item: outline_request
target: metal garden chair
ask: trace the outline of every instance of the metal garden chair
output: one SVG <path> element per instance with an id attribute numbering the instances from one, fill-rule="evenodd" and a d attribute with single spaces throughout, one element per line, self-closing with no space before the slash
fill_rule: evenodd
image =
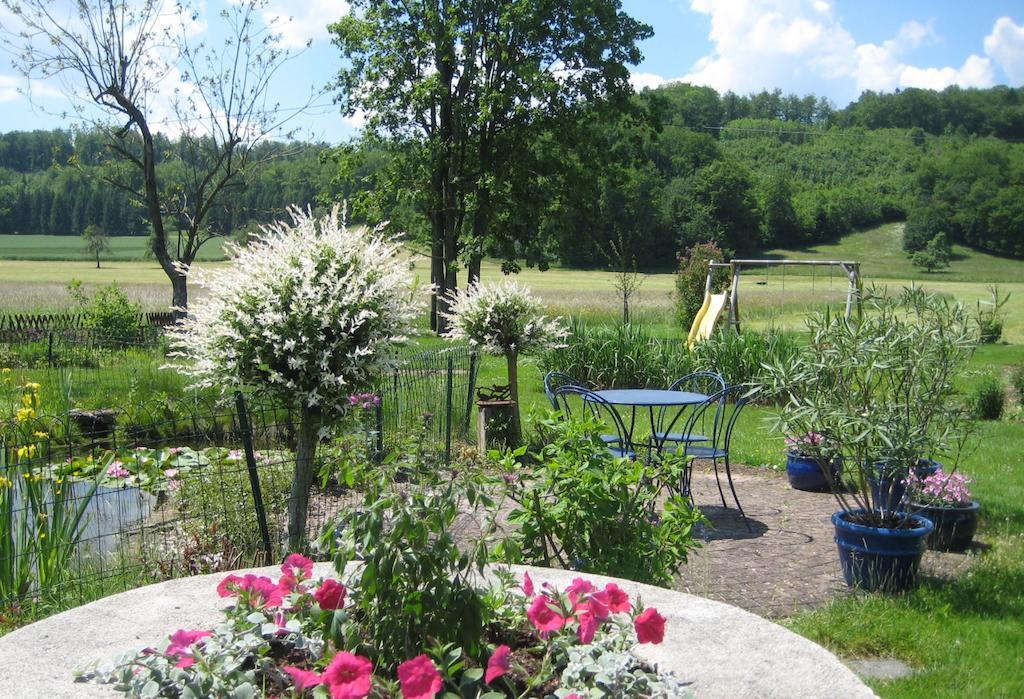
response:
<path id="1" fill-rule="evenodd" d="M 599 420 L 606 429 L 610 427 L 614 430 L 614 434 L 602 434 L 601 438 L 610 452 L 615 456 L 636 459 L 636 452 L 627 442 L 627 432 L 624 422 L 615 407 L 596 393 L 584 387 L 566 384 L 554 390 L 554 395 L 557 407 L 567 419 L 576 416 L 590 416 Z"/>
<path id="2" fill-rule="evenodd" d="M 704 411 L 699 424 L 687 425 L 688 422 L 679 423 L 680 412 L 669 425 L 665 425 L 666 410 L 664 408 L 660 414 L 658 424 L 668 430 L 678 423 L 688 427 L 682 431 L 664 431 L 660 428 L 652 434 L 651 440 L 652 446 L 663 445 L 667 443 L 697 443 L 711 441 L 707 434 L 713 426 L 713 421 L 717 418 L 717 411 L 709 416 L 708 411 Z M 697 371 L 682 377 L 671 384 L 669 390 L 699 393 L 710 396 L 718 393 L 727 387 L 725 379 L 718 373 L 707 371 Z"/>
<path id="3" fill-rule="evenodd" d="M 588 388 L 585 383 L 563 372 L 552 371 L 546 374 L 543 381 L 545 393 L 554 410 L 560 409 L 556 395 L 556 391 L 563 386 L 573 386 L 581 388 Z M 611 434 L 602 434 L 601 439 L 607 444 L 622 444 L 622 439 L 619 435 Z"/>

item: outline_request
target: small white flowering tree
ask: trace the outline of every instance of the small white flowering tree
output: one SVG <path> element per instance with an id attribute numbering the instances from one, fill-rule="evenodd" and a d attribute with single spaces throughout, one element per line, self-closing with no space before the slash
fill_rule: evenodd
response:
<path id="1" fill-rule="evenodd" d="M 289 545 L 294 551 L 304 538 L 309 493 L 314 477 L 315 447 L 323 430 L 345 412 L 351 394 L 367 386 L 374 376 L 390 367 L 393 347 L 407 340 L 417 312 L 409 267 L 397 257 L 397 246 L 383 237 L 379 230 L 348 229 L 336 208 L 320 220 L 295 208 L 291 212 L 293 224 L 280 223 L 267 227 L 247 247 L 229 246 L 232 265 L 218 270 L 194 270 L 195 281 L 206 291 L 191 303 L 188 317 L 171 334 L 173 366 L 191 378 L 195 387 L 215 387 L 226 393 L 244 386 L 262 388 L 299 412 L 295 472 L 289 502 Z"/>
<path id="2" fill-rule="evenodd" d="M 518 444 L 521 433 L 517 368 L 518 356 L 561 346 L 568 333 L 560 319 L 543 316 L 543 306 L 528 290 L 511 281 L 495 285 L 472 285 L 463 290 L 456 291 L 450 298 L 450 309 L 444 314 L 449 323 L 448 338 L 464 340 L 486 352 L 506 357 L 511 398 L 514 402 L 512 420 L 512 439 Z"/>

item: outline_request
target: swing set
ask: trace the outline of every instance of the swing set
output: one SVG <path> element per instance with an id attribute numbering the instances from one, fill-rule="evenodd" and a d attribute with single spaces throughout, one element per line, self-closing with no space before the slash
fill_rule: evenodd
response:
<path id="1" fill-rule="evenodd" d="M 845 318 L 850 318 L 856 305 L 858 315 L 861 311 L 861 296 L 862 284 L 859 262 L 827 260 L 780 260 L 758 259 L 735 259 L 725 263 L 710 261 L 706 281 L 704 301 L 693 321 L 687 342 L 691 348 L 698 342 L 710 337 L 723 311 L 727 308 L 729 326 L 740 332 L 739 295 L 741 274 L 744 268 L 763 267 L 765 271 L 765 281 L 757 283 L 767 284 L 768 268 L 779 266 L 782 270 L 782 290 L 785 291 L 785 268 L 792 266 L 811 266 L 811 289 L 815 290 L 817 267 L 829 267 L 829 287 L 832 288 L 832 274 L 837 267 L 846 275 L 847 283 Z M 730 269 L 731 283 L 728 292 L 712 294 L 715 271 L 720 269 Z"/>

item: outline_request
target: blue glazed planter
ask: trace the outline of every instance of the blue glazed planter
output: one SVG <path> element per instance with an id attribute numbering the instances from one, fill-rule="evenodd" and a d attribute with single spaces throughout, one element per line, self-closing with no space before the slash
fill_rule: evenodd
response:
<path id="1" fill-rule="evenodd" d="M 842 466 L 842 461 L 838 458 L 832 460 L 827 467 L 829 476 L 816 459 L 799 455 L 797 452 L 789 451 L 787 455 L 787 477 L 792 488 L 804 491 L 819 492 L 830 490 L 832 484 L 838 481 Z"/>
<path id="2" fill-rule="evenodd" d="M 973 501 L 970 505 L 962 507 L 940 506 L 914 503 L 910 506 L 920 515 L 932 521 L 935 526 L 934 530 L 927 538 L 928 549 L 941 551 L 964 552 L 970 545 L 977 528 L 980 505 L 979 501 Z"/>
<path id="3" fill-rule="evenodd" d="M 898 529 L 870 527 L 850 521 L 849 517 L 864 514 L 866 510 L 839 511 L 832 516 L 842 572 L 847 585 L 869 591 L 900 592 L 910 589 L 916 585 L 920 560 L 926 548 L 926 539 L 934 529 L 933 523 L 925 517 L 914 515 L 905 515 L 911 520 L 906 528 Z"/>
<path id="4" fill-rule="evenodd" d="M 907 469 L 899 467 L 893 467 L 887 462 L 875 462 L 873 475 L 869 480 L 872 490 L 872 497 L 875 507 L 885 512 L 898 512 L 903 511 L 906 501 L 907 479 Z M 918 478 L 924 478 L 933 474 L 942 467 L 941 463 L 928 459 L 920 459 L 914 469 Z"/>

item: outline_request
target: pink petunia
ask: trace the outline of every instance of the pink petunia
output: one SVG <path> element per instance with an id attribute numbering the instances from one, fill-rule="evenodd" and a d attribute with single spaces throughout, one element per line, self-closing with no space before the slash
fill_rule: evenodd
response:
<path id="1" fill-rule="evenodd" d="M 306 670 L 291 666 L 284 666 L 282 669 L 292 678 L 295 689 L 300 692 L 306 689 L 314 687 L 323 683 L 322 677 L 315 672 Z"/>
<path id="2" fill-rule="evenodd" d="M 538 595 L 533 602 L 527 611 L 527 617 L 542 634 L 546 634 L 561 629 L 565 623 L 565 619 L 554 606 L 553 600 L 544 595 Z"/>
<path id="3" fill-rule="evenodd" d="M 238 595 L 242 584 L 244 584 L 244 578 L 234 574 L 230 574 L 219 582 L 216 589 L 219 596 L 224 598 Z"/>
<path id="4" fill-rule="evenodd" d="M 632 606 L 627 593 L 614 583 L 608 583 L 604 589 L 608 596 L 609 604 L 609 608 L 612 613 L 627 612 L 632 611 Z"/>
<path id="5" fill-rule="evenodd" d="M 321 680 L 329 689 L 332 699 L 361 699 L 369 694 L 371 687 L 373 664 L 369 659 L 344 651 L 337 652 L 321 676 Z"/>
<path id="6" fill-rule="evenodd" d="M 400 664 L 397 669 L 401 691 L 403 699 L 433 699 L 443 686 L 442 679 L 434 663 L 427 655 L 423 654 Z"/>
<path id="7" fill-rule="evenodd" d="M 655 608 L 648 608 L 635 618 L 634 623 L 639 643 L 646 643 L 659 644 L 664 640 L 665 618 L 659 614 Z"/>
<path id="8" fill-rule="evenodd" d="M 535 591 L 534 584 L 528 572 L 524 572 L 523 580 L 522 585 L 522 590 L 524 594 L 528 597 L 532 597 Z"/>
<path id="9" fill-rule="evenodd" d="M 566 592 L 572 602 L 575 604 L 581 596 L 591 593 L 596 589 L 594 585 L 588 581 L 582 578 L 575 578 L 566 589 Z"/>
<path id="10" fill-rule="evenodd" d="M 577 615 L 578 623 L 578 636 L 581 644 L 588 644 L 592 642 L 596 632 L 597 622 L 593 614 L 586 612 L 582 612 Z"/>
<path id="11" fill-rule="evenodd" d="M 175 468 L 168 468 L 163 471 L 163 475 L 169 479 L 175 479 L 179 473 L 179 469 Z"/>
<path id="12" fill-rule="evenodd" d="M 292 553 L 286 557 L 281 567 L 282 573 L 289 576 L 299 579 L 304 579 L 312 576 L 314 563 L 312 560 L 298 553 Z"/>
<path id="13" fill-rule="evenodd" d="M 165 655 L 177 655 L 189 652 L 192 645 L 198 643 L 201 639 L 209 637 L 213 635 L 211 631 L 196 629 L 198 630 L 188 630 L 180 629 L 169 637 L 170 644 L 165 651 Z"/>
<path id="14" fill-rule="evenodd" d="M 610 599 L 608 594 L 604 590 L 591 592 L 587 597 L 576 604 L 576 609 L 582 609 L 594 616 L 597 621 L 603 621 L 609 617 L 611 613 L 610 606 Z"/>
<path id="15" fill-rule="evenodd" d="M 494 680 L 508 672 L 510 668 L 509 658 L 511 651 L 509 646 L 504 644 L 497 647 L 489 659 L 485 675 L 485 681 L 488 685 Z"/>
<path id="16" fill-rule="evenodd" d="M 106 471 L 107 475 L 113 478 L 126 478 L 130 476 L 131 472 L 125 468 L 123 462 L 116 460 L 111 462 Z"/>
<path id="17" fill-rule="evenodd" d="M 347 591 L 344 585 L 333 579 L 326 579 L 314 593 L 313 596 L 322 610 L 334 610 L 343 608 Z"/>

